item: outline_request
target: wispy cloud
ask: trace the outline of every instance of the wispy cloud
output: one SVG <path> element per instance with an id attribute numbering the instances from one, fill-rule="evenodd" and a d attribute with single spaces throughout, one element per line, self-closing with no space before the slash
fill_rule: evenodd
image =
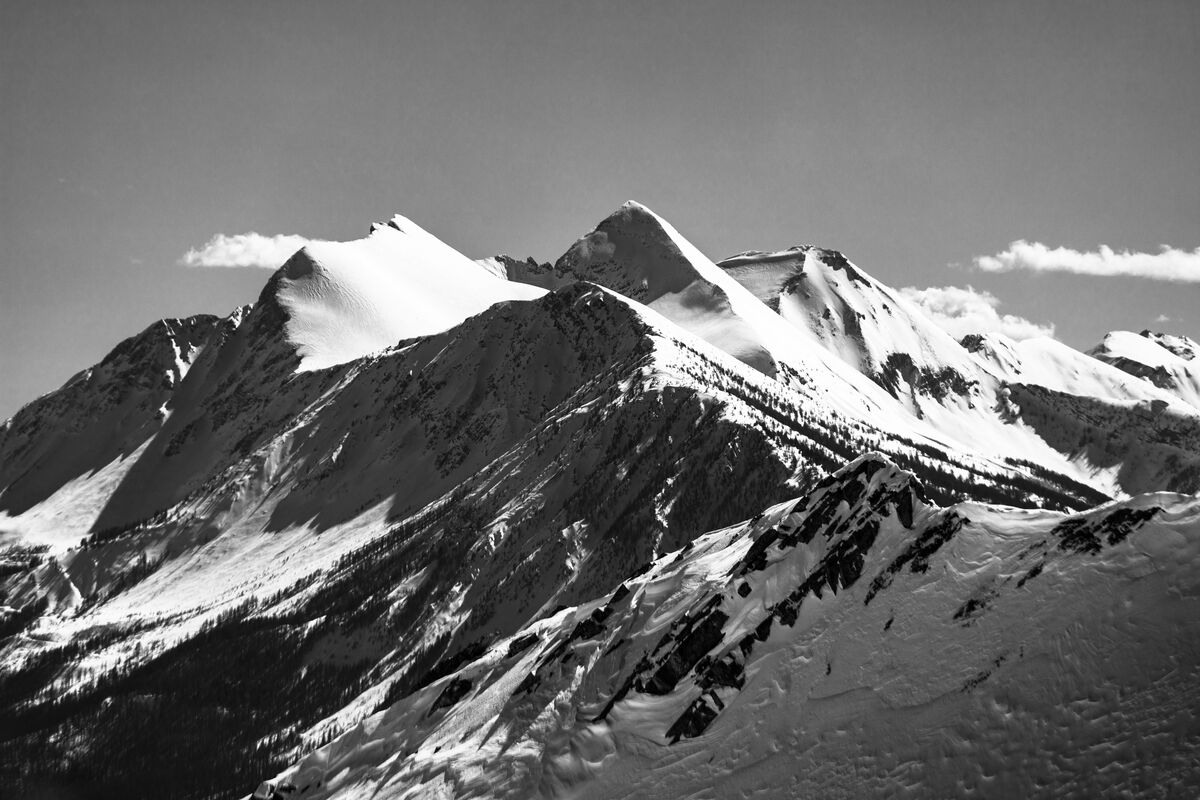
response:
<path id="1" fill-rule="evenodd" d="M 1161 314 L 1156 317 L 1154 321 L 1157 323 L 1164 323 L 1173 321 L 1173 319 L 1165 314 Z"/>
<path id="2" fill-rule="evenodd" d="M 313 241 L 303 236 L 282 234 L 271 236 L 251 232 L 237 235 L 217 234 L 200 248 L 192 248 L 179 259 L 180 264 L 191 267 L 251 267 L 275 269 L 279 267 L 300 248 Z"/>
<path id="3" fill-rule="evenodd" d="M 989 292 L 977 290 L 971 287 L 944 286 L 921 289 L 907 286 L 899 291 L 903 296 L 918 306 L 933 321 L 957 339 L 972 333 L 997 332 L 1018 340 L 1044 336 L 1054 336 L 1054 326 L 1039 324 L 1015 315 L 998 313 L 1000 300 Z"/>
<path id="4" fill-rule="evenodd" d="M 1178 282 L 1200 282 L 1200 247 L 1191 252 L 1163 245 L 1158 253 L 1116 251 L 1103 244 L 1094 252 L 1083 252 L 1063 247 L 1051 248 L 1041 243 L 1019 240 L 1011 244 L 1007 250 L 992 256 L 979 256 L 974 259 L 975 266 L 987 272 L 1004 272 L 1016 270 L 1054 271 L 1099 276 L 1127 276 Z"/>

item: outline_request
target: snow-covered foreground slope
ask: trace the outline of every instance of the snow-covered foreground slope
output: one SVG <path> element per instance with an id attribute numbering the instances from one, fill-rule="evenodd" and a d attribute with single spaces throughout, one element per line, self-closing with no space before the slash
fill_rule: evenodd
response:
<path id="1" fill-rule="evenodd" d="M 434 673 L 436 679 L 272 779 L 303 797 L 828 797 L 1195 796 L 1200 780 L 1200 499 L 1183 495 L 1150 494 L 1074 516 L 969 503 L 942 508 L 926 503 L 920 483 L 879 456 L 866 456 L 838 471 L 807 496 L 772 507 L 751 521 L 701 536 L 686 548 L 658 559 L 593 601 L 567 608 Z"/>
<path id="2" fill-rule="evenodd" d="M 1127 331 L 1115 331 L 1108 334 L 1101 343 L 1088 352 L 1092 356 L 1171 393 L 1194 406 L 1200 408 L 1200 346 L 1186 337 L 1152 333 L 1148 330 L 1138 334 Z"/>

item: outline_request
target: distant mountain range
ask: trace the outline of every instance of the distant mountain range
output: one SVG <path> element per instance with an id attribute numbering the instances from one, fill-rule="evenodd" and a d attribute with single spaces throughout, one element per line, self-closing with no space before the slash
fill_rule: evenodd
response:
<path id="1" fill-rule="evenodd" d="M 0 786 L 43 797 L 489 797 L 1196 796 L 1200 785 L 1200 345 L 1185 337 L 1115 331 L 1085 354 L 1049 338 L 1018 341 L 984 331 L 957 342 L 910 301 L 834 251 L 808 245 L 711 261 L 654 211 L 628 202 L 549 264 L 500 256 L 474 262 L 401 216 L 373 226 L 364 240 L 307 245 L 277 270 L 254 303 L 230 314 L 159 321 L 0 425 Z"/>

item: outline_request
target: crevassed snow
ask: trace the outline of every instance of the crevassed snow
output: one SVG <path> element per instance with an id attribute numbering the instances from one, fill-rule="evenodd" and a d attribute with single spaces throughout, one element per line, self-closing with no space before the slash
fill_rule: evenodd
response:
<path id="1" fill-rule="evenodd" d="M 368 238 L 347 242 L 317 242 L 308 244 L 284 265 L 277 298 L 289 314 L 285 332 L 301 357 L 301 370 L 315 370 L 350 361 L 396 344 L 399 340 L 440 332 L 501 301 L 534 299 L 546 293 L 537 287 L 507 281 L 449 246 L 399 214 L 386 225 L 375 225 Z"/>

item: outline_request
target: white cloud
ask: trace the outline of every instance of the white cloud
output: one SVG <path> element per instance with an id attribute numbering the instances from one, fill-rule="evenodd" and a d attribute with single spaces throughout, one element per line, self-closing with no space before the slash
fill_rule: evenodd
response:
<path id="1" fill-rule="evenodd" d="M 1027 319 L 1011 314 L 1000 314 L 997 309 L 1001 301 L 989 292 L 976 290 L 971 287 L 944 286 L 921 289 L 908 287 L 899 290 L 904 297 L 918 306 L 933 321 L 957 339 L 972 333 L 997 332 L 1018 340 L 1042 336 L 1054 336 L 1054 326 L 1037 324 Z"/>
<path id="2" fill-rule="evenodd" d="M 253 232 L 235 235 L 217 234 L 200 248 L 192 248 L 179 259 L 180 264 L 191 267 L 252 267 L 276 269 L 298 250 L 313 240 L 297 235 L 282 235 L 266 236 Z"/>
<path id="3" fill-rule="evenodd" d="M 1173 321 L 1173 319 L 1165 314 L 1161 314 L 1156 317 L 1154 321 L 1157 323 L 1164 323 Z"/>
<path id="4" fill-rule="evenodd" d="M 1200 282 L 1200 247 L 1191 252 L 1163 245 L 1158 253 L 1118 251 L 1102 244 L 1096 252 L 1082 252 L 1064 247 L 1052 248 L 1037 242 L 1019 240 L 1011 244 L 1007 250 L 993 256 L 979 256 L 974 259 L 975 266 L 987 272 L 1004 272 L 1021 269 L 1035 271 L 1055 271 L 1098 276 L 1128 276 L 1179 282 Z"/>

